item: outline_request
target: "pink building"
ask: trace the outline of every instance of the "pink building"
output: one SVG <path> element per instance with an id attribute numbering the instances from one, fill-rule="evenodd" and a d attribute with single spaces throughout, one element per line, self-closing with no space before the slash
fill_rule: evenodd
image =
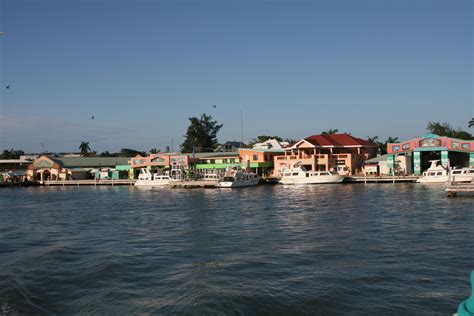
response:
<path id="1" fill-rule="evenodd" d="M 131 166 L 130 172 L 129 174 L 130 178 L 137 178 L 141 168 L 146 168 L 151 171 L 162 173 L 167 170 L 179 169 L 183 170 L 188 169 L 190 165 L 196 164 L 199 160 L 198 158 L 193 158 L 190 154 L 172 153 L 160 153 L 156 154 L 151 154 L 145 157 L 138 155 L 130 159 L 129 163 Z"/>
<path id="2" fill-rule="evenodd" d="M 346 134 L 331 134 L 329 135 L 313 135 L 301 140 L 294 144 L 285 148 L 285 154 L 280 156 L 275 156 L 274 160 L 275 176 L 279 176 L 279 170 L 286 168 L 291 168 L 294 163 L 299 162 L 308 170 L 317 171 L 328 171 L 332 170 L 352 175 L 362 172 L 362 169 L 366 160 L 376 156 L 378 145 L 359 138 Z"/>

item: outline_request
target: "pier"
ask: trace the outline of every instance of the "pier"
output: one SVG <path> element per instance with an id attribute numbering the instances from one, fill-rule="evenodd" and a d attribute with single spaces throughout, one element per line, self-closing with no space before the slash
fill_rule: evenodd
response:
<path id="1" fill-rule="evenodd" d="M 184 188 L 188 189 L 197 188 L 217 188 L 218 182 L 217 180 L 184 180 L 180 181 L 174 181 L 169 185 L 173 188 Z"/>
<path id="2" fill-rule="evenodd" d="M 416 181 L 420 176 L 411 175 L 409 176 L 348 176 L 344 181 L 344 183 L 411 183 L 416 182 Z"/>
<path id="3" fill-rule="evenodd" d="M 474 194 L 474 183 L 470 182 L 472 183 L 453 183 L 446 188 L 445 190 L 447 194 L 448 197 L 454 197 L 458 196 L 458 194 L 470 195 Z"/>
<path id="4" fill-rule="evenodd" d="M 122 179 L 100 180 L 90 179 L 92 180 L 48 180 L 40 182 L 41 185 L 48 186 L 85 186 L 83 185 L 90 186 L 99 186 L 108 185 L 112 186 L 121 185 L 133 185 L 137 180 Z"/>

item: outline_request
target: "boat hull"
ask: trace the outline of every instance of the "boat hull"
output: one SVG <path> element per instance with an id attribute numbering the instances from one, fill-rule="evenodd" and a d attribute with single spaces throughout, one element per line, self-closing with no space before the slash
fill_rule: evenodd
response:
<path id="1" fill-rule="evenodd" d="M 332 176 L 328 176 L 306 177 L 284 177 L 278 181 L 281 184 L 289 185 L 304 184 L 321 184 L 342 183 L 346 177 L 342 176 L 338 176 L 330 175 Z"/>
<path id="2" fill-rule="evenodd" d="M 164 181 L 162 180 L 158 180 L 160 181 L 154 180 L 137 180 L 139 181 L 135 182 L 135 186 L 168 186 L 173 181 L 169 180 Z"/>
<path id="3" fill-rule="evenodd" d="M 218 187 L 223 188 L 232 188 L 241 187 L 254 186 L 258 185 L 259 181 L 258 179 L 252 179 L 254 180 L 237 181 L 229 182 L 225 181 L 221 182 L 218 183 Z"/>

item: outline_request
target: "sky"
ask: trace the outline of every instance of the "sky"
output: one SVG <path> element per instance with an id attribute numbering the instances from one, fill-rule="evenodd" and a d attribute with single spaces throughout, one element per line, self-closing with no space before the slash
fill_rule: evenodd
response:
<path id="1" fill-rule="evenodd" d="M 219 141 L 240 140 L 242 112 L 244 142 L 259 135 L 276 135 L 285 138 L 300 139 L 333 128 L 357 137 L 378 136 L 382 140 L 394 135 L 402 140 L 424 134 L 427 121 L 447 122 L 464 130 L 473 114 L 473 0 L 332 0 L 296 1 L 170 0 L 0 0 L 0 65 L 0 149 L 14 148 L 38 153 L 42 142 L 45 150 L 56 152 L 77 152 L 80 141 L 88 141 L 92 150 L 113 152 L 125 147 L 141 150 L 171 146 L 178 151 L 189 122 L 187 118 L 207 113 L 224 126 L 218 134 Z"/>

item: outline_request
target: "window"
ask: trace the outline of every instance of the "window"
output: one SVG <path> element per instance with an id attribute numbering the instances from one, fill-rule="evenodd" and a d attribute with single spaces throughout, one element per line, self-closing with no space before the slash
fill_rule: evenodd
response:
<path id="1" fill-rule="evenodd" d="M 253 155 L 253 159 L 254 161 L 258 160 L 258 155 Z"/>
<path id="2" fill-rule="evenodd" d="M 215 159 L 210 159 L 209 162 L 211 164 L 215 164 Z"/>
<path id="3" fill-rule="evenodd" d="M 461 174 L 461 170 L 456 170 L 458 171 L 453 171 L 452 174 Z"/>
<path id="4" fill-rule="evenodd" d="M 235 159 L 233 158 L 231 158 L 230 161 L 230 163 L 235 163 Z"/>
<path id="5" fill-rule="evenodd" d="M 226 164 L 228 163 L 228 159 L 223 159 L 223 163 Z"/>
<path id="6" fill-rule="evenodd" d="M 437 172 L 436 176 L 437 175 L 442 175 L 442 172 Z"/>
<path id="7" fill-rule="evenodd" d="M 292 174 L 293 176 L 297 176 L 299 174 L 297 172 Z"/>

